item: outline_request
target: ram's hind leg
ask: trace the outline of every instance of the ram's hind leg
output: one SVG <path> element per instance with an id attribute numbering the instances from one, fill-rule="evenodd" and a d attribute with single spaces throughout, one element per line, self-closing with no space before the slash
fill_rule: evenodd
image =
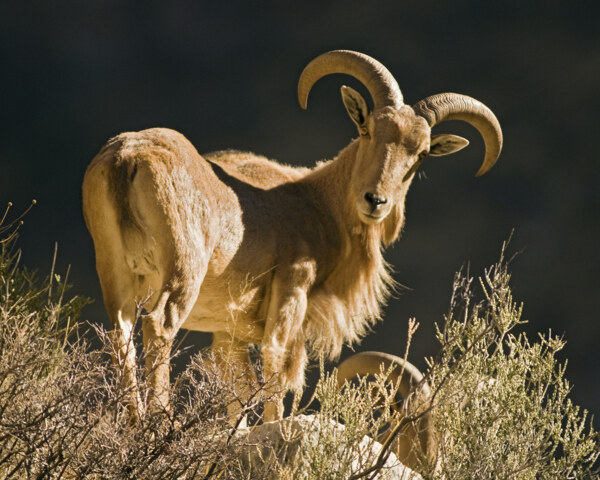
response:
<path id="1" fill-rule="evenodd" d="M 170 364 L 173 342 L 178 331 L 190 312 L 197 298 L 203 274 L 191 275 L 175 274 L 159 292 L 156 297 L 156 302 L 150 313 L 142 317 L 142 322 L 146 376 L 149 386 L 149 408 L 153 411 L 168 411 L 170 407 L 169 395 L 170 389 Z"/>
<path id="2" fill-rule="evenodd" d="M 164 161 L 143 162 L 139 164 L 130 192 L 131 209 L 139 220 L 139 241 L 134 230 L 130 235 L 130 253 L 139 269 L 144 269 L 147 284 L 152 296 L 142 320 L 146 377 L 149 388 L 148 407 L 154 411 L 169 411 L 170 373 L 171 351 L 175 336 L 189 315 L 196 301 L 211 257 L 214 231 L 213 225 L 206 220 L 209 216 L 205 199 L 197 190 L 190 176 L 196 175 L 179 164 L 182 159 L 174 160 L 176 153 L 164 151 Z"/>
<path id="3" fill-rule="evenodd" d="M 112 329 L 109 335 L 113 360 L 116 366 L 120 390 L 128 409 L 131 421 L 135 423 L 143 411 L 137 383 L 137 369 L 136 352 L 134 342 L 134 328 L 136 319 L 135 288 L 137 277 L 133 275 L 125 264 L 123 252 L 118 239 L 111 243 L 107 243 L 107 250 L 97 249 L 96 264 L 103 294 L 104 303 L 112 325 Z"/>

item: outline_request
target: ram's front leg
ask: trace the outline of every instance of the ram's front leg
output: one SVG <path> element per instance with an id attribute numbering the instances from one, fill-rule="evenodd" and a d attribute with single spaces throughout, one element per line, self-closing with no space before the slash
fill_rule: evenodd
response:
<path id="1" fill-rule="evenodd" d="M 248 351 L 248 344 L 240 340 L 225 332 L 215 332 L 213 335 L 213 341 L 211 349 L 215 359 L 215 365 L 220 373 L 222 379 L 234 387 L 234 392 L 235 399 L 227 406 L 229 421 L 233 426 L 239 422 L 239 427 L 242 428 L 246 426 L 246 418 L 239 421 L 239 417 L 243 410 L 249 407 L 249 402 L 251 398 L 258 390 L 258 383 Z"/>
<path id="2" fill-rule="evenodd" d="M 294 265 L 285 271 L 276 273 L 271 290 L 271 297 L 262 345 L 262 354 L 264 374 L 266 382 L 266 391 L 270 398 L 265 403 L 263 419 L 268 422 L 283 417 L 283 398 L 289 389 L 298 395 L 304 386 L 304 375 L 306 363 L 306 354 L 304 338 L 302 328 L 307 309 L 307 293 L 314 282 L 315 274 L 314 264 L 310 262 L 302 262 Z"/>

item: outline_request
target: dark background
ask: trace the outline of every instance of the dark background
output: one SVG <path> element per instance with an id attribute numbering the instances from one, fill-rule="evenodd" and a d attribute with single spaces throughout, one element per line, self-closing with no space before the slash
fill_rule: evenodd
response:
<path id="1" fill-rule="evenodd" d="M 296 100 L 296 82 L 303 67 L 318 54 L 334 48 L 356 49 L 379 59 L 395 75 L 409 105 L 434 92 L 452 91 L 477 97 L 496 113 L 504 129 L 505 146 L 498 165 L 480 180 L 473 177 L 483 157 L 483 144 L 472 127 L 447 123 L 435 130 L 468 136 L 472 146 L 453 156 L 426 160 L 422 178 L 414 182 L 407 201 L 407 222 L 403 238 L 386 254 L 400 283 L 410 288 L 389 303 L 385 319 L 359 348 L 402 354 L 408 317 L 415 316 L 422 325 L 413 343 L 411 359 L 423 368 L 423 356 L 436 354 L 433 326 L 447 309 L 454 272 L 468 260 L 475 275 L 498 258 L 502 242 L 515 230 L 510 251 L 522 252 L 512 264 L 514 295 L 525 302 L 524 317 L 530 321 L 527 330 L 564 334 L 568 342 L 563 358 L 569 358 L 567 375 L 574 385 L 572 399 L 586 408 L 600 414 L 599 298 L 600 244 L 600 142 L 597 117 L 600 110 L 600 9 L 597 2 L 457 1 L 363 1 L 279 2 L 210 2 L 187 0 L 128 2 L 114 0 L 62 1 L 0 1 L 0 208 L 12 200 L 15 212 L 24 210 L 32 198 L 39 200 L 20 233 L 24 264 L 48 272 L 55 241 L 59 246 L 59 272 L 70 264 L 75 291 L 97 299 L 83 315 L 92 322 L 107 323 L 94 268 L 92 244 L 82 220 L 80 186 L 86 166 L 107 139 L 122 131 L 165 125 L 183 132 L 203 152 L 229 147 L 253 151 L 295 165 L 311 165 L 320 158 L 331 158 L 357 134 L 340 101 L 339 88 L 343 82 L 356 86 L 348 77 L 334 76 L 321 80 L 311 94 L 308 111 L 301 111 Z M 206 346 L 209 334 L 196 334 L 193 341 Z"/>

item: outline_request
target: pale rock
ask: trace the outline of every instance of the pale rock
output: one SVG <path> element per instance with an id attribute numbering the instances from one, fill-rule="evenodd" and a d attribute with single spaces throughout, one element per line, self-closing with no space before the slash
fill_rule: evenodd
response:
<path id="1" fill-rule="evenodd" d="M 330 462 L 329 471 L 342 473 L 343 469 L 349 475 L 360 472 L 374 464 L 381 450 L 382 445 L 366 435 L 360 443 L 350 449 L 344 444 L 346 438 L 344 425 L 331 421 L 325 425 L 316 415 L 298 415 L 240 430 L 237 434 L 237 442 L 246 444 L 244 458 L 241 459 L 249 473 L 258 465 L 274 460 L 275 455 L 278 465 L 290 467 L 299 463 L 299 467 L 294 477 L 301 480 L 306 467 L 302 463 L 307 458 L 298 458 L 302 451 L 318 449 L 329 449 L 335 443 L 327 441 L 336 438 L 337 448 L 323 454 L 325 459 Z M 392 452 L 385 465 L 376 478 L 380 480 L 422 480 L 422 476 L 403 465 Z"/>

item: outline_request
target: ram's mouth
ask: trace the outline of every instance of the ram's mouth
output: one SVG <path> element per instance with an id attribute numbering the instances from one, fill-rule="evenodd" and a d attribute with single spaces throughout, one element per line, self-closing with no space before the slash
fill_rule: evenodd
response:
<path id="1" fill-rule="evenodd" d="M 360 212 L 359 210 L 359 217 L 362 222 L 368 224 L 377 224 L 381 222 L 385 217 L 387 213 L 379 212 L 368 213 Z"/>

